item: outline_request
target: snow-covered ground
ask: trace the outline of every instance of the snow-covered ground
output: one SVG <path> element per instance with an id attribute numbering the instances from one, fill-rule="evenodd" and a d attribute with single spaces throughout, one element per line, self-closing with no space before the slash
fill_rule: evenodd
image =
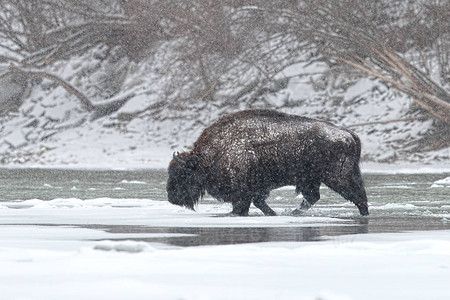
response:
<path id="1" fill-rule="evenodd" d="M 306 299 L 310 300 L 377 299 L 448 299 L 450 295 L 450 230 L 436 231 L 348 235 L 324 238 L 319 242 L 279 242 L 189 247 L 177 247 L 162 243 L 146 242 L 144 239 L 184 237 L 183 233 L 167 233 L 114 232 L 105 228 L 125 226 L 198 227 L 237 227 L 242 228 L 265 227 L 283 227 L 300 228 L 327 226 L 348 226 L 350 221 L 337 218 L 319 217 L 262 216 L 217 218 L 214 214 L 227 212 L 230 208 L 219 204 L 202 204 L 197 213 L 173 206 L 166 202 L 141 199 L 102 199 L 83 200 L 76 199 L 35 200 L 2 202 L 0 209 L 0 287 L 2 299 L 224 299 Z"/>

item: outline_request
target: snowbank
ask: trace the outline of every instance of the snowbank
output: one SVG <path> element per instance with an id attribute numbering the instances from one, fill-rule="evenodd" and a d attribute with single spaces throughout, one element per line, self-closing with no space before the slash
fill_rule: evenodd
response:
<path id="1" fill-rule="evenodd" d="M 439 180 L 435 181 L 432 185 L 431 187 L 434 188 L 446 187 L 450 188 L 450 177 L 446 177 L 446 178 Z"/>
<path id="2" fill-rule="evenodd" d="M 36 300 L 69 299 L 196 299 L 281 299 L 331 300 L 354 299 L 378 300 L 383 299 L 413 300 L 432 299 L 447 299 L 450 292 L 448 281 L 450 277 L 450 230 L 439 231 L 323 236 L 319 242 L 278 242 L 189 247 L 172 246 L 163 242 L 171 238 L 194 238 L 201 233 L 191 229 L 219 228 L 287 228 L 301 235 L 304 230 L 327 227 L 349 228 L 357 223 L 359 217 L 347 218 L 315 216 L 295 217 L 288 216 L 264 217 L 251 210 L 251 217 L 224 217 L 231 207 L 220 204 L 201 204 L 197 213 L 160 201 L 141 199 L 120 199 L 100 198 L 91 200 L 68 199 L 13 201 L 2 202 L 0 213 L 0 290 L 4 299 L 32 299 Z M 395 211 L 416 210 L 416 205 L 380 205 L 377 210 Z M 448 213 L 444 204 L 435 217 L 447 223 Z M 178 233 L 170 228 L 191 228 L 190 234 Z M 167 228 L 154 232 L 144 230 L 150 228 Z"/>
<path id="3" fill-rule="evenodd" d="M 7 227 L 2 233 L 0 252 L 0 287 L 4 299 L 156 299 L 299 299 L 318 300 L 365 299 L 369 300 L 390 299 L 420 300 L 425 299 L 447 299 L 450 292 L 448 281 L 450 274 L 450 231 L 343 236 L 318 243 L 271 243 L 183 248 L 166 248 L 135 241 L 122 241 L 74 242 L 61 250 L 56 241 L 58 237 L 66 240 L 73 229 L 67 228 L 56 237 L 51 227 L 41 228 L 45 235 L 53 237 L 44 249 L 36 248 L 33 243 L 25 244 L 30 232 Z M 90 236 L 87 231 L 77 233 L 81 237 Z"/>
<path id="4" fill-rule="evenodd" d="M 110 147 L 111 152 L 105 155 L 103 147 L 91 149 L 67 148 L 64 146 L 44 155 L 43 159 L 48 160 L 48 162 L 3 165 L 2 168 L 36 168 L 86 170 L 138 170 L 147 169 L 166 170 L 175 150 L 168 146 L 153 147 L 149 145 L 149 148 L 138 150 L 115 151 L 113 144 L 122 139 L 118 138 L 105 144 L 105 148 Z M 363 161 L 361 164 L 361 169 L 363 173 L 379 174 L 420 174 L 443 173 L 450 173 L 450 163 L 439 161 L 417 162 L 405 161 L 401 161 L 393 163 L 380 163 Z M 90 144 L 94 143 L 94 136 L 85 143 Z M 96 144 L 102 144 L 101 141 Z"/>
<path id="5" fill-rule="evenodd" d="M 414 162 L 399 162 L 387 164 L 388 163 L 362 162 L 361 167 L 362 172 L 366 173 L 379 174 L 413 174 L 450 173 L 450 162 L 444 162 L 437 161 L 433 162 L 426 163 Z"/>

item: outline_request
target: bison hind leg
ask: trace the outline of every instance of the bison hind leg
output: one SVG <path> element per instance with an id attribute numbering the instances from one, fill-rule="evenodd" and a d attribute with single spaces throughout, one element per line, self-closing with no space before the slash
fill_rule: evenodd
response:
<path id="1" fill-rule="evenodd" d="M 325 182 L 326 185 L 338 193 L 347 200 L 355 204 L 359 211 L 362 216 L 366 216 L 369 215 L 368 204 L 366 193 L 361 175 L 359 169 L 355 167 L 353 173 L 347 174 L 338 180 L 331 181 L 329 182 Z"/>
<path id="2" fill-rule="evenodd" d="M 300 215 L 307 211 L 313 205 L 320 199 L 320 182 L 318 181 L 312 181 L 310 182 L 305 184 L 305 183 L 301 186 L 297 186 L 296 190 L 297 194 L 301 192 L 304 198 L 299 208 L 294 210 L 292 214 L 296 215 Z"/>

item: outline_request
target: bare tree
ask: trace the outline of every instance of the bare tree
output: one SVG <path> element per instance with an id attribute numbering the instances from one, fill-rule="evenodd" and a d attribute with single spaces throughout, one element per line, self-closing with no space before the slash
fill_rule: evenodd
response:
<path id="1" fill-rule="evenodd" d="M 247 76 L 237 73 L 231 76 L 230 70 L 239 65 L 244 73 L 254 69 L 253 80 L 246 81 L 236 99 L 251 91 L 264 92 L 264 88 L 282 68 L 305 59 L 305 53 L 310 52 L 314 54 L 312 59 L 321 59 L 332 65 L 345 64 L 354 68 L 366 76 L 374 76 L 412 97 L 417 104 L 441 121 L 450 124 L 450 94 L 444 87 L 450 85 L 449 64 L 449 2 L 445 0 L 435 0 L 424 3 L 418 0 L 371 1 L 355 0 L 330 1 L 326 0 L 278 1 L 263 0 L 254 2 L 239 0 L 213 1 L 114 0 L 78 1 L 56 0 L 0 0 L 0 46 L 4 55 L 0 59 L 11 63 L 10 72 L 53 80 L 79 99 L 83 107 L 89 111 L 113 111 L 95 103 L 64 79 L 48 73 L 46 67 L 59 60 L 68 58 L 100 44 L 115 46 L 119 45 L 131 60 L 141 60 L 157 42 L 171 40 L 178 41 L 179 57 L 172 65 L 181 62 L 182 70 L 168 66 L 166 71 L 176 73 L 173 79 L 180 78 L 191 82 L 190 91 L 184 98 L 205 101 L 212 98 L 215 91 L 232 82 L 235 86 Z M 120 96 L 118 102 L 112 107 L 116 108 L 124 100 Z M 439 70 L 437 75 L 432 73 L 435 68 Z"/>
<path id="2" fill-rule="evenodd" d="M 404 16 L 404 20 L 399 20 L 398 14 L 384 14 L 381 19 L 380 11 L 387 12 L 379 6 L 385 5 L 385 1 L 375 1 L 371 3 L 359 0 L 328 1 L 324 0 L 313 1 L 305 0 L 287 7 L 281 4 L 264 2 L 262 6 L 242 8 L 246 11 L 265 14 L 267 20 L 277 23 L 284 34 L 289 35 L 295 34 L 300 41 L 307 41 L 314 46 L 329 63 L 341 62 L 355 68 L 363 73 L 380 79 L 412 97 L 417 104 L 443 122 L 450 124 L 450 93 L 432 79 L 429 74 L 418 65 L 413 65 L 414 60 L 408 58 L 406 54 L 399 54 L 402 45 L 403 50 L 414 48 L 407 43 L 415 45 L 420 43 L 404 33 L 403 40 L 393 37 L 395 33 L 399 34 L 402 28 L 401 23 L 407 21 L 409 27 L 418 26 L 427 14 L 408 16 Z M 448 83 L 448 58 L 449 48 L 445 44 L 448 37 L 449 19 L 441 16 L 438 32 L 434 34 L 435 38 L 423 42 L 430 47 L 435 47 L 439 49 L 437 57 L 441 69 L 442 82 Z M 428 13 L 435 14 L 442 10 L 448 12 L 448 1 L 435 1 L 433 5 L 428 8 Z M 419 54 L 423 54 L 420 50 L 426 51 L 426 45 L 414 47 Z M 392 18 L 386 20 L 386 15 Z M 397 1 L 396 5 L 403 5 Z"/>
<path id="3" fill-rule="evenodd" d="M 83 108 L 89 111 L 105 110 L 104 104 L 96 104 L 68 81 L 55 74 L 49 73 L 45 68 L 56 61 L 69 58 L 96 46 L 100 43 L 104 43 L 111 40 L 117 30 L 130 23 L 123 15 L 117 0 L 77 1 L 51 0 L 33 0 L 29 1 L 19 0 L 15 1 L 1 0 L 0 5 L 0 48 L 4 54 L 0 58 L 5 62 L 10 64 L 9 72 L 2 76 L 15 75 L 23 77 L 47 79 L 56 83 L 79 100 Z"/>

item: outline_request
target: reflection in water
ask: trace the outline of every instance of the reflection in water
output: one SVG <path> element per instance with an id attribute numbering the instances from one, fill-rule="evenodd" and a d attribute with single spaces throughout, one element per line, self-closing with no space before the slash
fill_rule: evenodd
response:
<path id="1" fill-rule="evenodd" d="M 228 244 L 253 243 L 266 242 L 320 241 L 326 236 L 330 236 L 365 233 L 368 231 L 367 222 L 364 221 L 365 224 L 358 224 L 346 226 L 295 227 L 285 227 L 227 228 L 189 227 L 190 228 L 178 227 L 160 228 L 136 226 L 99 226 L 99 229 L 103 229 L 110 233 L 137 233 L 141 234 L 146 233 L 157 233 L 184 234 L 187 236 L 160 237 L 152 238 L 139 238 L 135 240 L 157 243 L 162 243 L 177 246 L 221 245 Z"/>
<path id="2" fill-rule="evenodd" d="M 188 238 L 176 239 L 168 239 L 164 242 L 179 246 L 192 246 L 205 245 L 228 244 L 250 243 L 286 241 L 319 241 L 322 234 L 319 228 L 189 228 L 180 230 L 186 233 L 194 234 L 197 236 L 192 236 Z M 179 232 L 180 228 L 172 228 L 169 232 Z"/>
<path id="3" fill-rule="evenodd" d="M 162 243 L 177 246 L 219 245 L 249 243 L 270 242 L 305 242 L 325 240 L 327 237 L 353 234 L 376 233 L 382 233 L 406 231 L 427 230 L 439 230 L 450 229 L 450 222 L 443 222 L 439 219 L 419 218 L 404 218 L 394 217 L 390 218 L 364 217 L 358 217 L 350 220 L 354 222 L 341 226 L 335 226 L 287 227 L 240 227 L 236 228 L 194 227 L 157 227 L 135 226 L 107 226 L 101 225 L 95 227 L 106 231 L 110 233 L 125 233 L 129 234 L 134 233 L 138 234 L 151 233 L 163 233 L 174 234 L 175 236 L 149 238 L 134 238 L 134 240 L 144 241 L 152 243 Z M 177 234 L 182 234 L 186 236 L 177 236 Z"/>
<path id="4" fill-rule="evenodd" d="M 159 233 L 182 234 L 187 234 L 187 236 L 161 237 L 153 238 L 143 238 L 138 240 L 149 242 L 163 243 L 178 246 L 220 245 L 231 244 L 269 242 L 292 241 L 319 241 L 323 239 L 323 236 L 332 236 L 337 235 L 362 233 L 367 230 L 362 226 L 307 227 L 280 227 L 272 228 L 268 227 L 260 228 L 201 228 L 197 227 L 189 228 L 181 228 L 177 227 L 171 228 L 155 228 L 124 226 L 120 226 L 106 229 L 108 233 L 122 233 L 131 231 L 135 233 Z"/>

